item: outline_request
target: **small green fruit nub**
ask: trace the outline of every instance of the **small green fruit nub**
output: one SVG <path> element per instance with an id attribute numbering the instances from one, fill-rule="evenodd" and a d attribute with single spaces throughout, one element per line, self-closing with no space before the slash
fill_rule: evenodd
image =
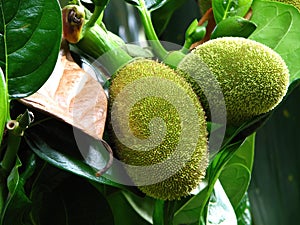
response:
<path id="1" fill-rule="evenodd" d="M 208 162 L 207 126 L 204 111 L 196 95 L 188 83 L 171 68 L 154 60 L 139 59 L 132 62 L 123 67 L 114 75 L 110 88 L 110 128 L 114 148 L 121 161 L 128 165 L 138 166 L 138 171 L 125 166 L 129 175 L 142 192 L 149 196 L 160 199 L 169 200 L 179 199 L 189 194 L 199 183 L 204 177 Z M 145 168 L 161 165 L 162 166 L 148 172 L 143 172 Z M 129 105 L 128 115 L 122 115 Z M 139 140 L 132 139 L 132 134 Z M 163 164 L 168 160 L 167 167 Z M 119 129 L 113 129 L 115 124 Z M 174 161 L 170 160 L 175 155 Z M 121 136 L 122 140 L 117 138 Z"/>
<path id="2" fill-rule="evenodd" d="M 227 117 L 227 124 L 237 126 L 257 116 L 268 112 L 278 105 L 286 93 L 289 82 L 289 71 L 284 61 L 279 54 L 270 48 L 262 44 L 252 40 L 238 37 L 224 37 L 209 41 L 199 46 L 190 54 L 186 56 L 178 67 L 185 71 L 189 68 L 196 68 L 200 63 L 204 62 L 216 79 L 223 93 L 226 107 Z M 191 74 L 187 79 L 192 85 L 200 100 L 208 111 L 206 99 L 199 85 L 191 77 L 201 80 L 204 84 L 210 82 L 202 69 L 198 71 L 194 69 L 194 74 Z"/>

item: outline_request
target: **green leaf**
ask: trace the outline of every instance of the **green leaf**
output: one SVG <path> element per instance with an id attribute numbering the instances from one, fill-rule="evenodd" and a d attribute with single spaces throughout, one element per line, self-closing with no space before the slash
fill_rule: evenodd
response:
<path id="1" fill-rule="evenodd" d="M 125 0 L 126 2 L 134 6 L 139 6 L 140 4 L 139 0 Z"/>
<path id="2" fill-rule="evenodd" d="M 208 187 L 205 194 L 205 198 L 203 204 L 201 204 L 200 209 L 200 220 L 199 218 L 200 223 L 204 221 L 206 221 L 206 216 L 207 216 L 205 212 L 207 209 L 208 205 L 208 201 L 211 196 L 213 192 L 215 183 L 217 182 L 220 175 L 224 167 L 233 156 L 236 151 L 240 146 L 242 144 L 243 140 L 239 140 L 232 143 L 224 146 L 214 158 L 212 162 L 210 164 L 207 170 L 208 183 Z"/>
<path id="3" fill-rule="evenodd" d="M 233 156 L 230 160 L 226 165 L 227 166 L 234 163 L 240 163 L 243 165 L 251 172 L 252 170 L 254 160 L 255 146 L 255 133 L 253 133 L 245 139 L 245 140 L 242 144 L 237 150 Z"/>
<path id="4" fill-rule="evenodd" d="M 243 165 L 244 164 L 236 163 L 232 163 L 225 168 L 220 177 L 220 179 L 227 194 L 234 208 L 238 205 L 247 190 L 248 187 L 250 182 L 251 174 L 248 168 Z"/>
<path id="5" fill-rule="evenodd" d="M 188 224 L 195 223 L 202 220 L 205 221 L 206 219 L 206 210 L 208 206 L 209 199 L 210 199 L 213 192 L 215 183 L 217 182 L 220 175 L 224 167 L 233 156 L 236 151 L 242 143 L 241 140 L 231 144 L 224 146 L 222 150 L 215 156 L 213 160 L 210 164 L 207 171 L 206 180 L 202 181 L 200 185 L 200 192 L 196 195 L 192 197 L 178 210 L 176 212 L 174 216 L 174 224 Z"/>
<path id="6" fill-rule="evenodd" d="M 4 75 L 1 68 L 0 69 L 0 116 L 0 143 L 1 145 L 4 129 L 5 125 L 7 121 L 7 114 L 8 108 L 7 93 L 6 84 L 5 80 Z"/>
<path id="7" fill-rule="evenodd" d="M 274 225 L 291 224 L 298 224 L 300 220 L 299 208 L 300 190 L 300 162 L 299 139 L 300 109 L 299 105 L 300 99 L 300 86 L 298 85 L 281 105 L 274 112 L 263 128 L 257 131 L 256 138 L 256 149 L 251 184 L 249 188 L 249 194 L 251 205 L 251 210 L 255 224 L 270 224 Z"/>
<path id="8" fill-rule="evenodd" d="M 193 196 L 175 212 L 174 217 L 174 225 L 186 224 L 190 224 L 195 223 L 199 221 L 200 211 L 200 209 L 204 203 L 205 197 L 206 199 L 208 189 L 206 181 L 203 181 L 200 185 L 200 190 L 201 190 L 198 194 Z"/>
<path id="9" fill-rule="evenodd" d="M 26 137 L 26 141 L 29 146 L 39 157 L 53 165 L 63 170 L 68 171 L 93 181 L 101 183 L 120 188 L 123 188 L 123 186 L 107 179 L 102 176 L 96 177 L 95 173 L 95 169 L 86 164 L 84 161 L 68 155 L 64 154 L 53 148 L 37 135 L 32 133 Z"/>
<path id="10" fill-rule="evenodd" d="M 252 218 L 250 208 L 250 202 L 247 192 L 242 199 L 240 203 L 236 209 L 235 210 L 238 222 L 238 225 L 252 225 Z"/>
<path id="11" fill-rule="evenodd" d="M 220 37 L 229 36 L 242 37 L 247 38 L 255 31 L 256 27 L 255 23 L 254 23 L 239 16 L 234 16 L 225 19 L 218 23 L 213 31 L 211 35 L 211 39 L 214 39 Z"/>
<path id="12" fill-rule="evenodd" d="M 155 206 L 153 214 L 153 225 L 166 225 L 173 224 L 174 215 L 176 208 L 176 201 L 169 201 L 159 200 L 160 199 L 156 200 Z"/>
<path id="13" fill-rule="evenodd" d="M 210 198 L 210 200 L 208 204 L 208 208 L 206 220 L 207 220 L 205 224 L 206 225 L 224 224 L 237 225 L 237 221 L 235 213 L 233 208 L 230 203 L 229 199 L 228 199 L 224 190 L 221 184 L 218 180 L 215 184 L 213 193 Z"/>
<path id="14" fill-rule="evenodd" d="M 165 225 L 164 216 L 165 216 L 164 211 L 165 202 L 162 200 L 156 200 L 155 207 L 153 214 L 153 225 Z"/>
<path id="15" fill-rule="evenodd" d="M 34 186 L 31 195 L 33 203 L 31 214 L 32 224 L 53 225 L 53 224 L 60 225 L 69 225 L 73 224 L 80 225 L 114 225 L 113 216 L 112 212 L 108 203 L 104 196 L 100 193 L 86 180 L 72 175 L 67 178 L 63 179 L 54 186 L 52 185 L 58 180 L 53 176 L 43 180 L 42 176 L 46 176 L 43 172 L 49 173 L 43 170 L 39 177 L 34 182 Z M 50 170 L 48 166 L 46 170 Z"/>
<path id="16" fill-rule="evenodd" d="M 193 20 L 187 29 L 185 35 L 186 38 L 192 35 L 192 34 L 196 29 L 198 25 L 198 22 L 196 18 L 195 20 Z"/>
<path id="17" fill-rule="evenodd" d="M 175 2 L 178 2 L 178 0 L 124 0 L 128 3 L 135 6 L 140 6 L 144 4 L 149 11 L 153 11 L 158 9 L 166 5 L 170 5 L 170 2 L 173 6 Z M 169 9 L 171 9 L 170 7 Z"/>
<path id="18" fill-rule="evenodd" d="M 166 28 L 170 21 L 175 11 L 182 7 L 183 5 L 184 4 L 188 2 L 187 0 L 170 0 L 166 1 L 162 1 L 164 2 L 163 6 L 162 4 L 157 7 L 151 8 L 151 16 L 153 24 L 158 35 L 162 34 L 162 33 Z M 180 19 L 182 23 L 183 17 L 182 13 Z M 187 27 L 184 27 L 180 26 L 181 29 L 185 29 Z M 176 24 L 177 28 L 179 28 L 177 22 Z M 189 20 L 188 23 L 190 22 Z"/>
<path id="19" fill-rule="evenodd" d="M 131 206 L 128 202 L 123 193 L 123 192 L 119 191 L 107 196 L 107 199 L 110 205 L 113 212 L 114 220 L 114 225 L 136 225 L 134 224 L 143 225 L 149 225 L 151 224 L 144 219 L 138 214 L 136 212 Z"/>
<path id="20" fill-rule="evenodd" d="M 38 90 L 48 78 L 53 70 L 57 59 L 60 46 L 62 29 L 61 12 L 58 2 L 55 0 L 35 0 L 31 1 L 23 0 L 0 1 L 0 65 L 8 79 L 8 92 L 11 98 L 20 98 L 28 96 Z"/>
<path id="21" fill-rule="evenodd" d="M 248 188 L 250 181 L 251 177 L 251 173 L 254 159 L 254 148 L 255 134 L 250 135 L 252 136 L 247 137 L 244 142 L 229 161 L 224 168 L 219 178 L 226 193 L 233 207 L 237 209 L 237 207 L 244 196 Z"/>
<path id="22" fill-rule="evenodd" d="M 257 25 L 257 29 L 249 38 L 253 40 L 257 41 L 266 45 L 278 52 L 285 61 L 289 69 L 290 73 L 290 84 L 296 80 L 300 78 L 300 33 L 299 29 L 300 21 L 300 12 L 294 7 L 289 5 L 283 4 L 276 2 L 265 1 L 259 0 L 255 0 L 252 6 L 253 12 L 251 20 Z"/>
<path id="23" fill-rule="evenodd" d="M 183 47 L 187 49 L 189 49 L 192 44 L 203 39 L 205 37 L 206 31 L 207 22 L 200 26 L 198 26 L 198 22 L 196 18 L 189 26 L 186 31 L 185 34 L 185 43 Z"/>
<path id="24" fill-rule="evenodd" d="M 244 17 L 250 8 L 252 3 L 252 0 L 215 0 L 213 1 L 212 2 L 212 6 L 214 14 L 214 17 L 217 24 L 223 20 L 229 17 L 236 16 Z"/>
<path id="25" fill-rule="evenodd" d="M 106 149 L 100 145 L 99 140 L 96 140 L 84 133 L 63 122 L 43 116 L 35 111 L 36 123 L 31 125 L 33 126 L 26 130 L 25 136 L 25 140 L 28 144 L 30 149 L 36 153 L 41 158 L 52 165 L 63 170 L 79 175 L 97 183 L 104 184 L 133 192 L 140 195 L 140 193 L 135 186 L 129 186 L 121 185 L 125 182 L 119 182 L 119 176 L 129 182 L 124 168 L 118 170 L 119 166 L 119 163 L 114 163 L 107 173 L 100 177 L 96 177 L 96 172 L 105 166 L 109 155 Z M 44 122 L 39 122 L 38 117 L 42 117 L 39 119 Z M 97 142 L 97 147 L 92 145 Z M 90 147 L 94 148 L 92 149 L 90 153 Z M 117 171 L 112 171 L 113 169 Z"/>
<path id="26" fill-rule="evenodd" d="M 223 149 L 215 156 L 213 160 L 210 164 L 207 171 L 206 179 L 200 183 L 200 192 L 196 195 L 192 197 L 179 209 L 178 209 L 174 215 L 174 225 L 185 224 L 190 224 L 195 223 L 199 221 L 200 224 L 205 221 L 206 221 L 207 217 L 206 212 L 208 208 L 209 199 L 210 199 L 213 192 L 215 183 L 217 182 L 220 175 L 224 167 L 233 156 L 236 151 L 242 143 L 242 141 L 238 141 L 234 143 L 223 147 Z"/>
<path id="27" fill-rule="evenodd" d="M 153 24 L 157 33 L 161 34 L 168 24 L 175 10 L 176 10 L 184 4 L 188 0 L 124 0 L 128 3 L 136 7 L 142 7 L 144 3 L 145 8 L 150 12 L 151 12 L 151 16 Z"/>
<path id="28" fill-rule="evenodd" d="M 1 225 L 10 225 L 14 224 L 15 225 L 24 224 L 24 221 L 28 220 L 28 213 L 30 209 L 31 205 L 31 200 L 27 197 L 24 186 L 26 181 L 32 174 L 35 168 L 35 159 L 33 154 L 29 159 L 26 166 L 25 172 L 24 172 L 20 176 L 18 170 L 22 165 L 21 161 L 17 158 L 15 166 L 12 170 L 7 180 L 7 185 L 9 192 L 9 197 L 5 206 L 5 208 L 1 216 Z"/>
<path id="29" fill-rule="evenodd" d="M 128 202 L 131 206 L 136 212 L 138 214 L 144 219 L 148 222 L 152 224 L 153 221 L 152 216 L 154 211 L 155 201 L 156 203 L 155 199 L 145 196 L 146 197 L 141 197 L 133 194 L 133 193 L 125 191 L 122 191 L 123 194 Z"/>

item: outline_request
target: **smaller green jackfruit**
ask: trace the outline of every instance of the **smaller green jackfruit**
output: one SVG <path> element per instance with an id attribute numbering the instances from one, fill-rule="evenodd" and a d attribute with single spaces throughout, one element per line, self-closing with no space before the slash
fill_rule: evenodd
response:
<path id="1" fill-rule="evenodd" d="M 238 37 L 224 37 L 209 41 L 199 46 L 182 60 L 178 67 L 181 71 L 190 71 L 186 78 L 192 85 L 204 106 L 207 112 L 213 104 L 220 104 L 217 100 L 214 102 L 209 102 L 210 106 L 208 108 L 208 103 L 203 93 L 203 88 L 198 85 L 197 80 L 201 82 L 203 86 L 210 87 L 211 77 L 206 73 L 211 73 L 218 83 L 222 91 L 225 101 L 227 117 L 227 124 L 237 126 L 256 116 L 266 113 L 273 109 L 282 99 L 286 93 L 289 82 L 289 71 L 284 61 L 279 54 L 270 48 L 262 44 L 252 40 Z M 202 69 L 208 66 L 208 72 Z M 210 92 L 214 92 L 213 87 Z"/>
<path id="2" fill-rule="evenodd" d="M 188 83 L 172 69 L 165 65 L 156 61 L 143 59 L 134 61 L 121 68 L 114 76 L 110 88 L 110 128 L 113 146 L 120 160 L 126 164 L 134 167 L 125 167 L 129 175 L 142 192 L 153 198 L 173 200 L 186 196 L 195 188 L 204 177 L 208 162 L 207 126 L 204 111 L 196 95 Z"/>

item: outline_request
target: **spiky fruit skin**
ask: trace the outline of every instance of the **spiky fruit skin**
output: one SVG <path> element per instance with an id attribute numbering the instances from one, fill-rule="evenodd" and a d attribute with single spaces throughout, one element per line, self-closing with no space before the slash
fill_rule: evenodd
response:
<path id="1" fill-rule="evenodd" d="M 280 2 L 292 5 L 298 9 L 299 11 L 300 9 L 300 0 L 271 0 L 274 1 Z"/>
<path id="2" fill-rule="evenodd" d="M 268 112 L 278 105 L 286 93 L 289 82 L 289 71 L 284 61 L 279 54 L 270 48 L 262 44 L 252 40 L 238 37 L 224 37 L 209 41 L 197 47 L 192 53 L 184 58 L 179 66 L 184 70 L 191 67 L 197 68 L 200 60 L 204 62 L 217 80 L 222 91 L 225 101 L 228 125 L 238 126 L 254 117 Z M 205 109 L 208 110 L 206 99 L 199 85 L 192 78 L 188 77 L 188 81 L 192 84 L 194 90 L 203 102 Z M 193 76 L 199 79 L 206 79 L 204 71 L 194 72 Z"/>
<path id="3" fill-rule="evenodd" d="M 117 137 L 115 131 L 111 128 L 113 145 L 120 160 L 126 164 L 133 165 L 141 167 L 153 165 L 162 162 L 172 155 L 175 151 L 179 151 L 177 157 L 177 161 L 173 161 L 174 165 L 179 165 L 182 161 L 187 160 L 187 162 L 173 175 L 156 183 L 139 185 L 139 189 L 147 195 L 157 199 L 170 200 L 178 199 L 189 194 L 199 183 L 203 179 L 208 164 L 207 129 L 204 111 L 196 95 L 188 83 L 171 68 L 156 61 L 143 59 L 134 61 L 122 68 L 115 74 L 110 87 L 110 114 L 114 113 L 114 120 L 109 123 L 115 123 L 120 127 L 127 127 L 122 123 L 127 123 L 121 114 L 128 105 L 128 100 L 140 96 L 149 89 L 153 90 L 156 96 L 150 96 L 141 99 L 134 104 L 130 110 L 129 117 L 129 127 L 134 136 L 142 140 L 149 138 L 152 132 L 160 131 L 150 125 L 152 119 L 159 118 L 164 121 L 166 130 L 165 135 L 161 142 L 149 150 L 148 146 L 136 144 L 137 149 L 133 149 L 124 144 Z M 189 98 L 195 110 L 196 117 L 183 121 L 180 112 L 184 111 L 187 103 L 181 100 Z M 168 172 L 172 171 L 172 168 L 164 168 L 149 174 L 141 174 L 138 176 L 153 178 L 158 180 Z M 117 97 L 123 90 L 141 79 L 150 79 L 154 81 L 150 83 L 142 83 L 140 88 L 133 87 L 128 89 L 127 95 L 122 95 L 119 101 Z M 187 132 L 198 123 L 199 129 L 196 135 L 195 133 L 196 140 L 191 138 L 190 135 L 183 136 L 183 129 Z M 166 99 L 160 97 L 165 93 L 172 93 L 176 102 L 175 106 Z M 126 128 L 122 128 L 117 131 L 126 139 L 133 142 L 127 134 Z M 129 169 L 128 173 L 134 182 L 139 179 L 135 173 Z M 184 139 L 184 145 L 177 149 L 178 143 Z M 159 133 L 152 133 L 153 137 L 159 136 Z M 165 84 L 165 81 L 172 84 L 170 91 L 170 86 Z M 178 106 L 182 108 L 178 110 Z"/>

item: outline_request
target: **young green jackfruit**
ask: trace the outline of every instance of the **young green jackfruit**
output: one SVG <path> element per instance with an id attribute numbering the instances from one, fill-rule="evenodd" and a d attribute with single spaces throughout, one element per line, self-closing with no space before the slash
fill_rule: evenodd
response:
<path id="1" fill-rule="evenodd" d="M 211 80 L 203 68 L 204 63 L 216 79 L 222 91 L 226 107 L 227 119 L 227 124 L 237 126 L 254 117 L 268 112 L 274 108 L 282 99 L 286 93 L 289 82 L 289 71 L 284 61 L 281 56 L 267 46 L 252 40 L 238 37 L 224 37 L 209 41 L 199 46 L 182 60 L 178 68 L 184 71 L 191 71 L 187 79 L 192 85 L 194 90 L 200 98 L 206 110 L 212 106 L 216 106 L 220 102 L 209 102 L 209 107 L 202 90 L 199 86 L 196 80 L 201 81 L 203 86 L 209 87 Z"/>
<path id="2" fill-rule="evenodd" d="M 143 59 L 134 61 L 122 68 L 114 75 L 110 88 L 110 128 L 112 136 L 113 146 L 120 160 L 127 165 L 132 165 L 133 167 L 125 167 L 130 177 L 143 193 L 152 197 L 167 200 L 179 199 L 189 194 L 199 183 L 204 177 L 208 163 L 207 128 L 204 111 L 196 95 L 188 83 L 172 69 L 165 65 L 156 61 Z"/>

